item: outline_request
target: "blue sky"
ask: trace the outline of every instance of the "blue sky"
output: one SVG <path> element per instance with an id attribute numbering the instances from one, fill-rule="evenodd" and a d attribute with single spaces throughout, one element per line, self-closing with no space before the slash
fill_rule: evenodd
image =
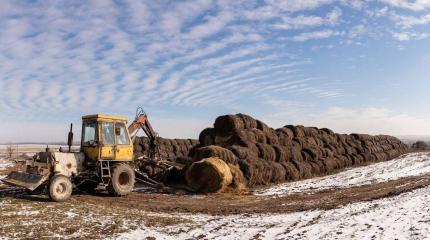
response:
<path id="1" fill-rule="evenodd" d="M 2 0 L 0 4 L 0 91 L 0 142 L 23 141 L 53 141 L 65 139 L 68 123 L 73 122 L 80 128 L 80 115 L 101 112 L 127 116 L 132 119 L 136 107 L 141 106 L 146 109 L 160 135 L 168 137 L 196 137 L 203 128 L 211 125 L 215 117 L 222 114 L 243 112 L 264 120 L 274 127 L 290 124 L 301 124 L 309 126 L 328 127 L 340 132 L 384 133 L 397 135 L 418 134 L 430 134 L 430 113 L 426 112 L 430 85 L 430 0 L 382 0 L 371 1 L 297 0 L 232 1 L 226 0 L 166 1 L 14 1 Z"/>

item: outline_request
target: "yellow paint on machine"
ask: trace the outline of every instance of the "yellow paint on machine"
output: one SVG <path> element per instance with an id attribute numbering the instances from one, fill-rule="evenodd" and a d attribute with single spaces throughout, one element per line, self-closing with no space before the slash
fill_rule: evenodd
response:
<path id="1" fill-rule="evenodd" d="M 118 126 L 124 126 L 124 129 L 126 129 L 127 119 L 123 117 L 103 114 L 97 114 L 93 115 L 82 116 L 83 123 L 82 121 L 83 126 L 87 123 L 97 123 L 97 143 L 92 146 L 81 146 L 82 150 L 85 154 L 87 160 L 91 161 L 104 160 L 127 161 L 133 160 L 133 144 L 130 138 L 128 131 L 126 133 L 126 137 L 128 140 L 128 144 L 118 144 L 115 139 L 115 144 L 104 144 L 102 136 L 103 134 L 102 130 L 101 123 L 114 123 L 114 128 Z M 114 133 L 118 133 L 115 128 Z"/>

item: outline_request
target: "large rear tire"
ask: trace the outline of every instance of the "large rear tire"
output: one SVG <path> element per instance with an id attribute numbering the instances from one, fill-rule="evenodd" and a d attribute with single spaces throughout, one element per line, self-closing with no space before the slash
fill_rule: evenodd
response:
<path id="1" fill-rule="evenodd" d="M 132 192 L 134 187 L 135 181 L 135 175 L 134 171 L 130 165 L 125 163 L 115 165 L 112 170 L 111 180 L 108 186 L 107 187 L 108 192 L 112 195 L 115 196 L 123 196 L 128 194 Z"/>
<path id="2" fill-rule="evenodd" d="M 49 184 L 49 195 L 52 200 L 57 202 L 61 202 L 65 201 L 69 199 L 72 193 L 73 187 L 70 178 L 67 177 L 62 175 L 57 175 L 52 178 Z"/>

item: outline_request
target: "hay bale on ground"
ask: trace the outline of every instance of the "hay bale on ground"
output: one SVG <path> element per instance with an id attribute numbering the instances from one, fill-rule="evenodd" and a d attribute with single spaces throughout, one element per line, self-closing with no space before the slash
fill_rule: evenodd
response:
<path id="1" fill-rule="evenodd" d="M 242 191 L 243 190 L 247 189 L 248 183 L 243 173 L 240 169 L 239 165 L 235 164 L 228 164 L 229 167 L 232 175 L 232 182 L 229 187 L 234 190 Z"/>
<path id="2" fill-rule="evenodd" d="M 216 158 L 207 158 L 200 161 L 194 163 L 187 169 L 186 174 L 186 179 L 188 186 L 196 192 L 203 193 L 212 193 L 221 191 L 231 184 L 233 180 L 233 176 L 231 172 L 230 168 L 222 159 Z"/>

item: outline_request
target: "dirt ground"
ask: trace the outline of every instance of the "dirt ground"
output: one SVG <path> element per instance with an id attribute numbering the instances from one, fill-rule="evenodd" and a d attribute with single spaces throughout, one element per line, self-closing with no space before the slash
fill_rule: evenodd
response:
<path id="1" fill-rule="evenodd" d="M 205 214 L 222 218 L 234 215 L 253 216 L 302 212 L 314 210 L 324 210 L 335 209 L 351 203 L 368 202 L 398 195 L 418 189 L 430 186 L 430 173 L 422 175 L 406 177 L 388 181 L 344 188 L 334 188 L 323 190 L 314 190 L 280 196 L 276 195 L 264 196 L 259 196 L 251 192 L 196 195 L 178 191 L 174 193 L 137 186 L 135 192 L 125 197 L 109 197 L 106 192 L 100 191 L 91 194 L 75 191 L 71 199 L 63 203 L 52 203 L 46 195 L 28 195 L 25 190 L 4 185 L 0 181 L 0 238 L 25 239 L 115 239 L 121 234 L 145 227 L 166 228 L 177 226 L 196 225 L 195 220 L 188 219 L 186 216 Z M 6 175 L 9 171 L 19 169 L 15 166 L 0 171 L 0 175 Z M 178 230 L 177 234 L 184 233 L 189 234 L 185 227 Z M 147 239 L 155 239 L 147 236 L 141 236 Z M 207 238 L 202 234 L 201 239 Z M 255 239 L 261 239 L 257 235 Z M 196 239 L 195 236 L 189 239 Z"/>
<path id="2" fill-rule="evenodd" d="M 144 189 L 125 197 L 111 197 L 103 192 L 90 194 L 75 192 L 70 201 L 63 203 L 53 203 L 44 195 L 26 195 L 24 190 L 4 186 L 0 186 L 0 216 L 2 220 L 0 227 L 0 236 L 15 238 L 51 238 L 67 236 L 71 238 L 86 238 L 90 237 L 99 238 L 113 237 L 119 233 L 132 230 L 142 225 L 149 226 L 167 226 L 180 223 L 185 219 L 167 215 L 157 216 L 150 213 L 201 213 L 213 215 L 221 215 L 267 213 L 285 213 L 319 209 L 331 209 L 350 203 L 372 200 L 396 195 L 430 185 L 430 174 L 417 177 L 409 177 L 377 184 L 355 187 L 294 194 L 283 197 L 266 197 L 249 194 L 212 194 L 208 195 L 172 194 L 149 192 Z"/>

